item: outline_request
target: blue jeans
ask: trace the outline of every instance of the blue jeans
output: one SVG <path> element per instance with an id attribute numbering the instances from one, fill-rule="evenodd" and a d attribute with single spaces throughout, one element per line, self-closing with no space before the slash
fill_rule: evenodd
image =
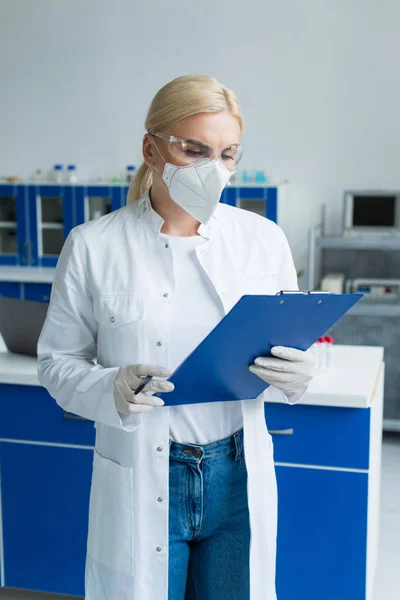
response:
<path id="1" fill-rule="evenodd" d="M 250 596 L 249 577 L 250 527 L 247 494 L 247 473 L 244 458 L 242 430 L 230 437 L 204 446 L 188 445 L 170 441 L 169 565 L 169 600 L 248 600 Z"/>

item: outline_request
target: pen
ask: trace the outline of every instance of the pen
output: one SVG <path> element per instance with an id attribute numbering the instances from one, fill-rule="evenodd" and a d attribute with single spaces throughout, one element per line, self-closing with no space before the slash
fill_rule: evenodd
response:
<path id="1" fill-rule="evenodd" d="M 142 392 L 145 387 L 153 378 L 153 376 L 146 376 L 142 381 L 137 388 L 134 393 L 134 395 L 137 395 Z"/>

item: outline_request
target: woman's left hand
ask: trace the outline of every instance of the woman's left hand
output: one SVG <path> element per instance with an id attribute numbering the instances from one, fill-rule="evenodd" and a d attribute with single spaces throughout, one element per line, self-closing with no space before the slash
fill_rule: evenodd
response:
<path id="1" fill-rule="evenodd" d="M 292 348 L 278 346 L 271 349 L 272 357 L 260 357 L 256 359 L 254 364 L 249 367 L 250 371 L 258 376 L 266 382 L 283 392 L 288 397 L 295 395 L 306 389 L 309 383 L 316 373 L 316 358 L 312 350 L 302 351 Z"/>

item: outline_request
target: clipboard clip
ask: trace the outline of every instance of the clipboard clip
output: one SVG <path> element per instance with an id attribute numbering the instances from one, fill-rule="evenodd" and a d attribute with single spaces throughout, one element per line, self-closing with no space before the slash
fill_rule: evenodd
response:
<path id="1" fill-rule="evenodd" d="M 291 294 L 310 295 L 316 294 L 318 295 L 322 294 L 326 295 L 330 295 L 330 292 L 324 291 L 310 291 L 290 290 L 283 290 L 279 292 L 275 295 L 279 296 L 287 294 Z"/>

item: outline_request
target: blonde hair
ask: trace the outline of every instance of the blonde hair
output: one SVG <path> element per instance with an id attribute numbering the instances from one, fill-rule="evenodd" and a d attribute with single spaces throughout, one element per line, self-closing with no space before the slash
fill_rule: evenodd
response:
<path id="1" fill-rule="evenodd" d="M 170 131 L 175 124 L 190 116 L 206 112 L 215 113 L 229 111 L 238 121 L 242 132 L 243 129 L 243 119 L 239 102 L 235 94 L 210 76 L 189 76 L 180 77 L 173 80 L 160 89 L 151 103 L 145 123 L 147 133 L 164 133 Z M 152 169 L 143 163 L 138 170 L 128 194 L 128 203 L 137 201 L 152 184 Z"/>

